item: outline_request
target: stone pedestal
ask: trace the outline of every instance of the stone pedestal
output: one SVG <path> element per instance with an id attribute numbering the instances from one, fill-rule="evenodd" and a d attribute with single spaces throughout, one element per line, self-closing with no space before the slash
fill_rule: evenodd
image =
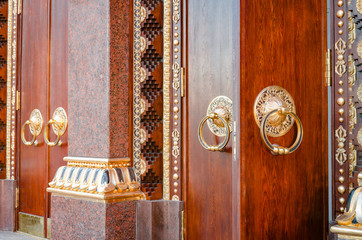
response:
<path id="1" fill-rule="evenodd" d="M 1 178 L 0 183 L 0 231 L 14 231 L 15 229 L 15 207 L 16 185 L 16 181 L 12 180 L 2 180 Z"/>
<path id="2" fill-rule="evenodd" d="M 52 195 L 52 208 L 51 212 L 52 218 L 51 230 L 52 234 L 51 238 L 55 240 L 86 239 L 122 239 L 126 240 L 131 239 L 136 239 L 136 213 L 137 201 L 128 201 L 112 203 L 103 203 L 71 198 L 62 196 Z"/>
<path id="3" fill-rule="evenodd" d="M 137 240 L 180 240 L 184 238 L 182 236 L 183 232 L 183 222 L 184 206 L 183 202 L 179 201 L 170 201 L 160 200 L 158 201 L 138 201 L 137 212 Z"/>

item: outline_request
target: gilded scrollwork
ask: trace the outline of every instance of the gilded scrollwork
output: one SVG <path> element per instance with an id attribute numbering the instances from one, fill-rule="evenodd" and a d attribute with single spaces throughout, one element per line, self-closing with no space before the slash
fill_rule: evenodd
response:
<path id="1" fill-rule="evenodd" d="M 133 73 L 134 71 L 133 80 L 133 158 L 135 173 L 138 178 L 140 178 L 141 164 L 141 107 L 141 96 L 140 98 L 141 90 L 141 85 L 140 87 L 141 80 L 146 78 L 146 72 L 141 66 L 141 44 L 142 46 L 141 37 L 141 0 L 134 0 L 134 4 L 133 8 L 134 14 L 134 35 L 133 64 Z"/>
<path id="2" fill-rule="evenodd" d="M 172 151 L 172 155 L 177 159 L 179 157 L 180 151 L 179 144 L 180 138 L 180 134 L 178 130 L 176 128 L 172 133 L 173 146 Z"/>
<path id="3" fill-rule="evenodd" d="M 353 128 L 354 130 L 356 123 L 357 125 L 357 113 L 354 102 L 353 102 L 351 98 L 349 100 L 349 133 L 352 134 Z"/>
<path id="4" fill-rule="evenodd" d="M 359 101 L 362 102 L 362 84 L 360 84 L 357 89 L 357 96 Z"/>
<path id="5" fill-rule="evenodd" d="M 335 67 L 335 72 L 339 75 L 337 76 L 342 77 L 346 72 L 347 66 L 346 68 L 346 63 L 344 59 L 344 55 L 346 51 L 346 43 L 342 38 L 338 38 L 340 39 L 335 43 L 335 48 L 337 56 L 336 66 Z"/>
<path id="6" fill-rule="evenodd" d="M 349 90 L 352 91 L 352 87 L 355 85 L 356 79 L 356 68 L 354 63 L 353 56 L 351 55 L 349 55 L 348 60 L 348 76 Z"/>
<path id="7" fill-rule="evenodd" d="M 362 40 L 360 40 L 357 45 L 357 54 L 359 58 L 362 58 Z"/>
<path id="8" fill-rule="evenodd" d="M 352 174 L 356 166 L 357 154 L 357 152 L 354 145 L 353 144 L 352 140 L 350 140 L 349 143 L 349 176 L 352 176 Z"/>
<path id="9" fill-rule="evenodd" d="M 173 68 L 173 82 L 172 87 L 173 85 L 174 90 L 178 90 L 180 86 L 180 64 L 177 62 L 176 61 L 173 65 L 172 70 Z"/>
<path id="10" fill-rule="evenodd" d="M 349 10 L 348 15 L 348 45 L 350 50 L 352 47 L 352 45 L 356 38 L 356 26 L 353 19 L 352 14 Z"/>
<path id="11" fill-rule="evenodd" d="M 180 0 L 173 0 L 173 20 L 175 23 L 179 23 L 178 22 L 180 19 Z"/>
<path id="12" fill-rule="evenodd" d="M 361 146 L 362 148 L 362 128 L 360 128 L 357 134 L 357 141 L 360 147 Z"/>
<path id="13" fill-rule="evenodd" d="M 337 140 L 338 144 L 338 148 L 337 148 L 335 157 L 337 161 L 340 165 L 343 165 L 347 159 L 347 153 L 346 155 L 345 145 L 347 134 L 346 130 L 344 129 L 342 125 L 335 131 L 336 142 Z"/>
<path id="14" fill-rule="evenodd" d="M 7 112 L 6 135 L 6 179 L 15 179 L 15 115 L 16 93 L 16 85 L 17 65 L 16 67 L 17 59 L 17 28 L 18 0 L 8 0 L 8 21 L 7 58 Z"/>
<path id="15" fill-rule="evenodd" d="M 163 73 L 163 200 L 170 200 L 170 136 L 169 138 L 170 130 L 170 88 L 171 54 L 171 0 L 164 0 L 164 22 L 163 29 L 164 37 L 163 42 L 164 40 L 163 68 L 164 72 Z"/>
<path id="16" fill-rule="evenodd" d="M 360 15 L 361 14 L 362 16 L 362 0 L 356 0 L 356 8 Z"/>
<path id="17" fill-rule="evenodd" d="M 146 20 L 147 16 L 147 12 L 146 8 L 142 6 L 141 9 L 141 17 L 140 15 L 141 19 L 140 19 L 142 23 Z"/>

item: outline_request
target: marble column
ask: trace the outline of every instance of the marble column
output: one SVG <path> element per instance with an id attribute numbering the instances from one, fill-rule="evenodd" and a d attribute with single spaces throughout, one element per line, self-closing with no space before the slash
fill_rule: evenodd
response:
<path id="1" fill-rule="evenodd" d="M 131 167 L 130 157 L 131 153 L 130 148 L 132 137 L 130 129 L 132 85 L 132 1 L 106 0 L 69 0 L 68 37 L 68 110 L 69 121 L 68 130 L 68 155 L 65 159 L 67 166 L 60 168 L 47 191 L 52 192 L 51 227 L 52 239 L 136 239 L 136 200 L 145 198 L 140 190 L 139 182 Z"/>

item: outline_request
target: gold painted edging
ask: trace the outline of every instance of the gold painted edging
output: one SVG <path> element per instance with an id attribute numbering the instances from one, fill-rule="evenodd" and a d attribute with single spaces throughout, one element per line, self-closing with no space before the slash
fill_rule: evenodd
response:
<path id="1" fill-rule="evenodd" d="M 170 200 L 170 85 L 171 57 L 171 0 L 164 0 L 164 23 L 163 27 L 164 39 L 163 46 L 164 50 L 163 55 L 163 70 L 164 68 L 163 77 L 163 200 Z"/>
<path id="2" fill-rule="evenodd" d="M 8 28 L 7 51 L 7 110 L 6 133 L 6 179 L 14 179 L 15 173 L 15 119 L 16 89 L 16 78 L 17 42 L 17 26 L 18 0 L 9 0 L 8 5 Z"/>
<path id="3" fill-rule="evenodd" d="M 86 200 L 105 203 L 109 203 L 126 201 L 139 200 L 143 200 L 145 199 L 145 195 L 140 191 L 126 193 L 122 193 L 122 196 L 118 193 L 110 194 L 97 194 L 82 192 L 77 192 L 69 190 L 51 188 L 47 188 L 47 191 L 52 193 L 54 195 L 76 198 Z"/>
<path id="4" fill-rule="evenodd" d="M 141 111 L 142 107 L 141 90 L 140 84 L 142 76 L 141 65 L 141 4 L 141 0 L 133 0 L 133 16 L 134 20 L 133 25 L 133 60 L 133 164 L 135 172 L 139 179 L 141 179 L 141 167 L 142 169 L 141 160 Z"/>
<path id="5" fill-rule="evenodd" d="M 360 237 L 356 239 L 360 239 L 362 236 L 362 229 L 359 229 L 355 227 L 344 226 L 334 225 L 336 226 L 332 226 L 330 229 L 331 232 L 334 233 L 341 235 L 343 235 L 348 238 L 345 239 L 352 239 L 349 237 Z"/>

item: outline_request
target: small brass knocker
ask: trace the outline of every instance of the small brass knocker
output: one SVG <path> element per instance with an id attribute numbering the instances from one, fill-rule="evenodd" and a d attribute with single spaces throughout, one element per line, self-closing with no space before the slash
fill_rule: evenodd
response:
<path id="1" fill-rule="evenodd" d="M 60 139 L 63 135 L 65 132 L 67 128 L 67 123 L 68 123 L 67 119 L 67 115 L 64 109 L 60 107 L 54 111 L 52 119 L 49 120 L 45 127 L 44 134 L 44 138 L 47 145 L 52 147 L 56 146 L 60 146 L 62 145 L 62 141 Z M 57 137 L 55 141 L 51 142 L 48 138 L 48 130 L 51 124 L 53 131 Z"/>
<path id="2" fill-rule="evenodd" d="M 198 138 L 201 144 L 206 150 L 211 151 L 224 151 L 225 148 L 230 138 L 232 120 L 232 101 L 228 98 L 224 96 L 219 96 L 211 101 L 207 111 L 207 115 L 202 119 L 199 125 L 198 132 Z M 208 145 L 205 141 L 203 135 L 203 127 L 207 121 L 209 129 L 212 133 L 218 136 L 224 136 L 225 138 L 223 142 L 218 145 Z"/>
<path id="3" fill-rule="evenodd" d="M 28 120 L 23 124 L 21 133 L 21 137 L 22 141 L 26 146 L 30 146 L 32 145 L 36 146 L 38 145 L 38 141 L 36 139 L 37 137 L 40 133 L 42 129 L 43 124 L 43 120 L 41 112 L 37 109 L 35 109 L 31 112 L 30 116 L 29 120 Z M 25 137 L 25 128 L 26 126 L 30 126 L 29 127 L 30 132 L 33 136 L 31 141 L 27 141 Z"/>
<path id="4" fill-rule="evenodd" d="M 254 106 L 254 114 L 256 123 L 259 125 L 261 137 L 266 146 L 276 155 L 285 155 L 294 152 L 301 144 L 303 136 L 303 129 L 301 121 L 295 112 L 295 106 L 294 101 L 289 93 L 285 89 L 278 86 L 271 86 L 262 90 L 257 97 Z M 269 142 L 268 136 L 277 137 L 283 136 L 285 134 L 290 130 L 295 121 L 298 133 L 295 141 L 291 147 L 281 147 Z"/>

